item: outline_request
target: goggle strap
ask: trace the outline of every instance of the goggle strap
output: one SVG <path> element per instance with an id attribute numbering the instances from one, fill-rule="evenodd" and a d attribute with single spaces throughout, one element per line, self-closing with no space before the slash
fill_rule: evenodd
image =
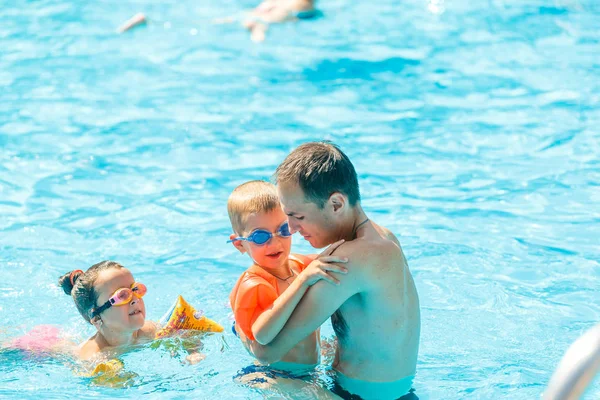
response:
<path id="1" fill-rule="evenodd" d="M 91 316 L 91 318 L 93 318 L 99 315 L 106 310 L 112 306 L 112 304 L 108 302 L 106 302 L 106 303 L 99 307 L 95 309 L 93 309 Z"/>
<path id="2" fill-rule="evenodd" d="M 241 241 L 239 240 L 249 241 L 257 244 L 258 245 L 262 245 L 266 243 L 274 236 L 273 233 L 263 229 L 259 229 L 250 234 L 248 237 L 237 237 L 233 239 L 227 241 L 227 243 L 231 243 L 235 241 Z M 283 237 L 290 237 L 292 236 L 289 230 L 289 223 L 285 222 L 287 223 L 282 224 L 276 232 L 277 235 Z M 259 242 L 256 241 L 255 236 L 258 234 L 264 234 L 268 237 L 265 241 Z M 285 231 L 283 230 L 286 226 Z"/>
<path id="3" fill-rule="evenodd" d="M 249 239 L 242 237 L 238 237 L 227 241 L 227 243 L 231 243 L 235 241 L 239 241 L 244 240 L 242 241 L 246 241 Z"/>

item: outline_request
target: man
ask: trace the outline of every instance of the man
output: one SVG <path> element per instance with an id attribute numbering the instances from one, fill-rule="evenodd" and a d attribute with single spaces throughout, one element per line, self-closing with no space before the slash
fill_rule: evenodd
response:
<path id="1" fill-rule="evenodd" d="M 254 354 L 263 362 L 272 363 L 278 360 L 295 345 L 324 323 L 330 316 L 338 343 L 333 367 L 336 372 L 336 386 L 343 388 L 342 396 L 357 395 L 363 398 L 396 399 L 409 393 L 416 369 L 420 332 L 420 315 L 418 294 L 399 241 L 389 230 L 368 219 L 361 206 L 358 182 L 354 167 L 346 155 L 334 144 L 327 142 L 313 142 L 301 145 L 287 156 L 274 175 L 284 212 L 288 215 L 291 233 L 298 232 L 316 248 L 322 248 L 341 239 L 346 241 L 334 251 L 348 258 L 346 274 L 334 274 L 341 284 L 335 286 L 323 281 L 318 282 L 307 291 L 283 329 L 269 345 L 263 347 L 254 341 L 251 345 Z"/>

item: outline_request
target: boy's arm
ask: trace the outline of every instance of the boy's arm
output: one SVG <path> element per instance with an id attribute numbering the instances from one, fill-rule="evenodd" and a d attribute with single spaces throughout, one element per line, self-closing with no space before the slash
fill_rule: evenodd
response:
<path id="1" fill-rule="evenodd" d="M 344 250 L 348 260 L 347 267 L 347 274 L 336 274 L 340 282 L 340 285 L 331 285 L 326 282 L 317 282 L 306 292 L 282 330 L 272 342 L 267 345 L 261 345 L 255 341 L 250 344 L 251 351 L 261 362 L 269 364 L 280 360 L 294 346 L 318 328 L 351 297 L 368 289 L 369 284 L 363 271 L 368 271 L 380 265 L 385 257 L 374 249 L 367 247 L 359 247 L 355 245 Z"/>
<path id="2" fill-rule="evenodd" d="M 271 308 L 263 312 L 256 320 L 252 326 L 252 332 L 257 342 L 263 345 L 270 343 L 276 337 L 288 320 L 290 316 L 305 293 L 308 287 L 303 275 L 301 273 L 292 283 L 274 302 Z"/>
<path id="3" fill-rule="evenodd" d="M 360 291 L 353 282 L 345 281 L 345 276 L 340 276 L 341 285 L 331 285 L 325 282 L 318 282 L 310 288 L 300 301 L 289 320 L 276 338 L 267 345 L 262 345 L 256 341 L 249 343 L 250 349 L 257 359 L 264 363 L 270 364 L 280 360 L 288 351 L 318 328 L 349 298 Z"/>
<path id="4" fill-rule="evenodd" d="M 256 320 L 252 326 L 252 332 L 257 342 L 263 345 L 270 343 L 279 333 L 285 325 L 309 287 L 313 285 L 320 280 L 336 285 L 340 282 L 327 272 L 336 272 L 344 274 L 348 271 L 345 267 L 332 264 L 334 262 L 344 263 L 348 261 L 345 257 L 333 256 L 329 254 L 343 242 L 338 242 L 337 245 L 329 248 L 315 258 L 301 257 L 307 266 L 292 283 L 273 303 L 272 307 L 262 313 Z"/>

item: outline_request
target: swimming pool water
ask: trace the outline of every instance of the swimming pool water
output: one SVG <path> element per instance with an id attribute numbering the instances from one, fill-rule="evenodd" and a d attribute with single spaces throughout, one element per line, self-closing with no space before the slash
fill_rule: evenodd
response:
<path id="1" fill-rule="evenodd" d="M 109 258 L 125 264 L 149 289 L 146 299 L 148 317 L 158 319 L 179 293 L 223 325 L 229 326 L 228 292 L 248 261 L 225 242 L 229 233 L 225 204 L 231 190 L 246 179 L 268 178 L 289 150 L 305 141 L 326 138 L 338 143 L 352 159 L 359 174 L 364 206 L 370 217 L 394 231 L 400 237 L 420 294 L 422 310 L 422 336 L 415 388 L 421 399 L 538 399 L 563 352 L 576 338 L 599 321 L 600 259 L 600 29 L 600 7 L 596 1 L 425 0 L 361 2 L 319 1 L 322 19 L 272 28 L 264 45 L 251 44 L 245 31 L 234 25 L 214 25 L 209 22 L 253 5 L 252 1 L 120 1 L 86 2 L 17 0 L 0 5 L 0 342 L 43 323 L 56 324 L 80 339 L 91 333 L 68 298 L 55 285 L 59 274 Z M 0 353 L 0 397 L 29 398 L 148 396 L 159 398 L 260 398 L 264 395 L 233 383 L 234 374 L 252 361 L 230 332 L 206 339 L 206 359 L 195 366 L 184 365 L 167 351 L 144 348 L 122 357 L 128 369 L 138 375 L 129 389 L 105 389 L 73 375 L 67 360 L 32 360 L 13 353 Z M 149 15 L 149 26 L 121 35 L 113 33 L 119 24 L 139 10 Z M 313 249 L 295 237 L 294 248 L 302 253 Z M 600 385 L 596 381 L 586 398 L 600 398 Z M 286 394 L 290 398 L 312 398 L 313 392 Z"/>

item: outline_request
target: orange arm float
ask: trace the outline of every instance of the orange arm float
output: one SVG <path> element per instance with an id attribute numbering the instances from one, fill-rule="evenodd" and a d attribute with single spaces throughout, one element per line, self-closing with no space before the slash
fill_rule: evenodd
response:
<path id="1" fill-rule="evenodd" d="M 223 332 L 223 326 L 197 312 L 191 305 L 184 300 L 182 296 L 178 296 L 178 299 L 165 315 L 161 318 L 159 322 L 162 327 L 156 334 L 156 338 L 161 338 L 166 337 L 174 333 L 178 330 L 194 330 L 206 332 Z"/>
<path id="2" fill-rule="evenodd" d="M 271 307 L 278 296 L 275 288 L 266 280 L 256 276 L 249 276 L 245 273 L 238 281 L 235 286 L 230 295 L 230 301 L 234 314 L 236 324 L 250 340 L 255 340 L 252 330 L 252 326 L 256 320 L 263 312 Z"/>

